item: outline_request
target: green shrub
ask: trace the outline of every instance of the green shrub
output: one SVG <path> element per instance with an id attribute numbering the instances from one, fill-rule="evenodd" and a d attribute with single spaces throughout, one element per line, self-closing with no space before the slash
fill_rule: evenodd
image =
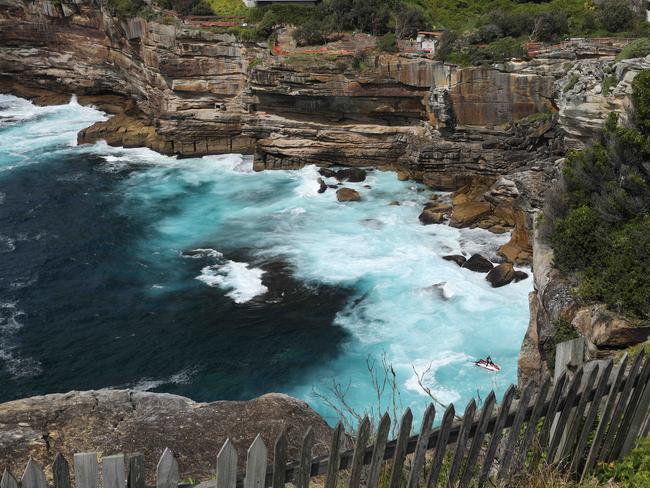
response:
<path id="1" fill-rule="evenodd" d="M 400 39 L 406 39 L 415 38 L 418 32 L 426 29 L 428 26 L 425 15 L 422 9 L 414 5 L 402 3 L 399 8 L 395 18 L 395 35 Z"/>
<path id="2" fill-rule="evenodd" d="M 327 43 L 327 35 L 332 31 L 326 23 L 315 19 L 311 19 L 294 30 L 293 37 L 298 46 L 319 45 Z"/>
<path id="3" fill-rule="evenodd" d="M 633 41 L 624 48 L 616 57 L 616 61 L 647 56 L 650 52 L 650 38 L 641 38 Z"/>
<path id="4" fill-rule="evenodd" d="M 387 33 L 381 37 L 378 42 L 377 45 L 380 50 L 386 52 L 398 52 L 397 40 L 395 34 L 391 33 Z"/>
<path id="5" fill-rule="evenodd" d="M 145 6 L 144 1 L 142 0 L 108 0 L 108 7 L 112 14 L 122 18 L 135 16 L 137 12 Z"/>
<path id="6" fill-rule="evenodd" d="M 610 75 L 606 77 L 605 77 L 603 81 L 602 82 L 602 92 L 604 96 L 608 96 L 611 89 L 617 86 L 618 82 L 618 80 L 615 75 Z"/>
<path id="7" fill-rule="evenodd" d="M 638 488 L 650 486 L 650 437 L 639 441 L 638 446 L 634 449 L 626 456 L 622 460 L 610 463 L 600 463 L 596 469 L 596 476 L 603 484 L 612 480 L 621 484 L 622 488 Z"/>
<path id="8" fill-rule="evenodd" d="M 646 132 L 650 132 L 650 70 L 643 70 L 637 74 L 632 83 L 633 92 L 632 96 L 635 112 L 636 122 L 639 127 Z"/>
<path id="9" fill-rule="evenodd" d="M 504 37 L 506 38 L 499 39 L 489 44 L 487 50 L 492 62 L 502 62 L 514 58 L 522 57 L 524 53 L 520 41 L 511 37 Z"/>
<path id="10" fill-rule="evenodd" d="M 563 92 L 566 93 L 572 89 L 577 83 L 579 80 L 579 78 L 577 74 L 572 74 L 571 76 L 563 88 Z"/>
<path id="11" fill-rule="evenodd" d="M 626 30 L 630 28 L 635 18 L 635 14 L 630 8 L 628 0 L 605 0 L 598 6 L 598 19 L 601 25 L 609 32 L 618 32 Z"/>

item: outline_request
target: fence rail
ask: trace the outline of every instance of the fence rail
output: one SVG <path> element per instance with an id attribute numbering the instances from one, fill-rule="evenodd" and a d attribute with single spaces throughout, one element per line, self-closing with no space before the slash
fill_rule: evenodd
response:
<path id="1" fill-rule="evenodd" d="M 385 413 L 373 435 L 369 418 L 365 418 L 359 427 L 354 449 L 341 451 L 345 433 L 340 422 L 334 430 L 328 456 L 313 458 L 314 435 L 310 428 L 305 434 L 299 461 L 287 463 L 287 437 L 283 434 L 276 439 L 270 456 L 262 437 L 258 435 L 248 450 L 245 473 L 240 476 L 237 470 L 238 455 L 232 443 L 227 440 L 216 457 L 215 479 L 209 483 L 217 488 L 280 488 L 291 481 L 298 488 L 307 488 L 314 476 L 325 475 L 324 488 L 335 488 L 346 479 L 349 488 L 365 487 L 409 488 L 441 486 L 482 487 L 491 482 L 509 482 L 537 468 L 541 462 L 551 464 L 576 479 L 584 479 L 599 461 L 610 461 L 620 458 L 632 449 L 637 439 L 650 435 L 650 360 L 641 353 L 630 360 L 627 355 L 616 366 L 612 361 L 587 363 L 572 374 L 567 370 L 552 383 L 549 376 L 538 387 L 530 383 L 519 392 L 510 385 L 498 406 L 493 392 L 488 395 L 479 409 L 474 399 L 467 405 L 461 420 L 455 421 L 456 412 L 452 404 L 444 411 L 439 427 L 432 428 L 437 412 L 432 404 L 426 409 L 417 435 L 411 436 L 414 415 L 407 409 L 401 419 L 397 438 L 388 442 L 391 420 Z M 127 456 L 120 454 L 102 458 L 102 488 L 145 488 L 144 458 L 140 453 Z M 77 453 L 73 458 L 75 488 L 97 488 L 101 485 L 97 453 Z M 31 458 L 19 481 L 5 469 L 0 482 L 0 488 L 47 488 L 44 470 Z M 179 484 L 179 465 L 170 449 L 165 449 L 156 467 L 156 488 L 177 488 Z M 53 488 L 71 488 L 72 482 L 68 461 L 59 453 L 52 467 Z"/>

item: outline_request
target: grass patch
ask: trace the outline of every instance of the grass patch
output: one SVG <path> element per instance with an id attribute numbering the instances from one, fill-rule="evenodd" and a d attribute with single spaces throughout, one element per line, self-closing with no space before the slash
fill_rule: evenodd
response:
<path id="1" fill-rule="evenodd" d="M 611 89 L 616 87 L 618 84 L 618 79 L 613 75 L 609 75 L 603 80 L 602 85 L 602 92 L 604 96 L 608 96 L 610 92 Z"/>

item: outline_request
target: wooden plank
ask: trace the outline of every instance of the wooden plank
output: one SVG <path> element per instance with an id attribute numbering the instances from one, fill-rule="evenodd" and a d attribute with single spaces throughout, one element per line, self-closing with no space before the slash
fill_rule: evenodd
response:
<path id="1" fill-rule="evenodd" d="M 627 353 L 619 365 L 612 373 L 613 379 L 610 390 L 605 389 L 608 395 L 604 410 L 599 423 L 582 471 L 581 480 L 588 475 L 598 459 L 605 433 L 608 425 L 616 402 L 617 394 L 623 379 L 628 360 Z"/>
<path id="2" fill-rule="evenodd" d="M 392 470 L 389 483 L 389 488 L 399 488 L 403 477 L 403 470 L 406 453 L 407 444 L 410 434 L 412 424 L 413 416 L 410 408 L 407 408 L 401 419 L 400 428 L 397 439 L 395 451 L 393 459 Z"/>
<path id="3" fill-rule="evenodd" d="M 74 463 L 75 478 L 76 488 L 98 488 L 98 472 L 97 453 L 93 452 L 89 452 L 87 453 L 75 453 L 73 457 Z"/>
<path id="4" fill-rule="evenodd" d="M 0 480 L 0 488 L 18 488 L 18 483 L 14 476 L 5 468 L 1 479 Z"/>
<path id="5" fill-rule="evenodd" d="M 615 436 L 618 431 L 618 427 L 631 394 L 634 382 L 638 379 L 639 372 L 644 353 L 643 349 L 636 357 L 630 370 L 627 376 L 623 390 L 620 395 L 612 416 L 603 445 L 600 456 L 600 460 L 607 461 L 613 460 L 611 455 L 613 451 Z"/>
<path id="6" fill-rule="evenodd" d="M 360 425 L 354 450 L 348 487 L 351 488 L 358 488 L 360 485 L 364 459 L 366 448 L 370 435 L 371 424 L 369 418 L 365 416 Z"/>
<path id="7" fill-rule="evenodd" d="M 619 454 L 619 458 L 623 457 L 631 450 L 635 443 L 636 439 L 644 437 L 643 428 L 643 424 L 646 416 L 650 415 L 650 378 L 647 378 L 645 384 L 640 386 L 644 387 L 642 395 L 639 400 L 637 406 L 634 416 L 631 420 L 627 434 Z M 650 357 L 646 360 L 650 363 Z"/>
<path id="8" fill-rule="evenodd" d="M 557 407 L 564 389 L 567 378 L 567 373 L 565 372 L 556 380 L 548 407 L 545 412 L 543 424 L 538 437 L 538 441 L 534 448 L 533 454 L 528 468 L 528 472 L 532 472 L 536 468 L 542 453 L 546 447 L 550 433 L 551 426 L 552 426 L 555 419 Z"/>
<path id="9" fill-rule="evenodd" d="M 645 386 L 648 380 L 650 373 L 650 358 L 647 358 L 638 375 L 638 379 L 630 395 L 629 401 L 621 420 L 619 429 L 614 441 L 610 456 L 611 460 L 620 459 L 621 452 L 623 448 L 623 445 L 630 432 L 630 426 L 635 414 Z"/>
<path id="10" fill-rule="evenodd" d="M 426 452 L 430 436 L 433 428 L 432 426 L 435 415 L 435 408 L 433 404 L 430 403 L 424 414 L 416 447 L 414 453 L 413 459 L 406 488 L 418 488 L 419 481 L 425 461 Z"/>
<path id="11" fill-rule="evenodd" d="M 607 363 L 603 371 L 601 371 L 599 380 L 592 400 L 591 401 L 585 417 L 584 425 L 578 439 L 570 467 L 569 472 L 573 474 L 577 473 L 579 465 L 584 459 L 585 449 L 588 439 L 594 427 L 594 423 L 597 416 L 601 401 L 607 387 L 607 383 L 613 368 L 613 363 L 610 359 Z"/>
<path id="12" fill-rule="evenodd" d="M 287 454 L 288 442 L 284 431 L 277 437 L 274 448 L 272 488 L 283 488 L 286 481 L 286 474 Z"/>
<path id="13" fill-rule="evenodd" d="M 376 488 L 378 484 L 387 441 L 390 427 L 390 416 L 386 412 L 380 421 L 373 449 L 370 466 L 368 474 L 367 488 Z"/>
<path id="14" fill-rule="evenodd" d="M 126 484 L 125 465 L 125 458 L 123 454 L 119 454 L 103 457 L 102 461 L 103 477 L 103 488 L 125 488 Z"/>
<path id="15" fill-rule="evenodd" d="M 455 449 L 454 454 L 448 475 L 447 484 L 448 487 L 454 487 L 455 483 L 465 452 L 465 450 L 476 410 L 476 404 L 473 398 L 466 407 L 464 414 Z"/>
<path id="16" fill-rule="evenodd" d="M 24 472 L 21 478 L 21 488 L 47 488 L 45 475 L 41 467 L 37 462 L 30 458 L 27 464 Z"/>
<path id="17" fill-rule="evenodd" d="M 237 480 L 237 459 L 238 457 L 236 449 L 230 439 L 226 439 L 217 456 L 216 477 L 216 488 L 235 488 Z"/>
<path id="18" fill-rule="evenodd" d="M 54 488 L 71 488 L 70 474 L 69 463 L 62 454 L 63 453 L 58 452 L 56 456 L 52 466 L 52 470 L 53 482 Z"/>
<path id="19" fill-rule="evenodd" d="M 514 455 L 521 428 L 523 424 L 528 406 L 533 393 L 534 385 L 531 381 L 524 388 L 520 399 L 518 403 L 514 419 L 508 435 L 500 462 L 499 469 L 497 475 L 497 480 L 505 480 L 509 475 L 511 462 Z"/>
<path id="20" fill-rule="evenodd" d="M 295 481 L 296 488 L 306 488 L 309 486 L 311 473 L 312 451 L 314 443 L 314 435 L 313 430 L 310 426 L 304 436 L 301 450 L 300 463 L 299 469 Z"/>
<path id="21" fill-rule="evenodd" d="M 438 431 L 438 439 L 436 444 L 436 448 L 431 461 L 431 466 L 427 480 L 427 488 L 432 488 L 438 486 L 438 480 L 447 449 L 447 442 L 449 439 L 449 433 L 451 430 L 451 425 L 456 414 L 453 403 L 447 407 Z"/>
<path id="22" fill-rule="evenodd" d="M 156 488 L 178 488 L 179 480 L 179 473 L 178 464 L 172 452 L 169 448 L 166 447 L 157 465 L 156 472 Z"/>
<path id="23" fill-rule="evenodd" d="M 512 384 L 507 390 L 503 397 L 501 404 L 499 407 L 499 413 L 491 436 L 490 443 L 484 457 L 482 468 L 479 474 L 478 487 L 480 488 L 484 485 L 488 478 L 489 474 L 499 443 L 500 443 L 504 428 L 516 390 L 516 389 Z"/>
<path id="24" fill-rule="evenodd" d="M 491 419 L 494 408 L 496 397 L 492 390 L 488 395 L 485 400 L 472 442 L 467 458 L 464 471 L 460 478 L 459 488 L 465 488 L 469 486 L 474 474 L 474 467 L 483 443 L 489 421 Z"/>
<path id="25" fill-rule="evenodd" d="M 563 443 L 558 449 L 558 455 L 556 461 L 560 463 L 564 467 L 569 466 L 574 456 L 572 456 L 578 435 L 579 429 L 583 423 L 584 414 L 590 394 L 593 390 L 600 369 L 597 363 L 587 373 L 587 378 L 579 388 L 578 397 L 579 397 L 578 404 L 570 416 L 565 433 L 563 437 Z M 589 365 L 586 365 L 583 369 L 584 372 Z"/>
<path id="26" fill-rule="evenodd" d="M 342 423 L 339 421 L 333 433 L 330 448 L 330 453 L 328 461 L 327 474 L 325 484 L 325 488 L 336 488 L 338 480 L 338 473 L 340 466 L 341 455 L 340 451 L 342 438 L 344 432 Z"/>
<path id="27" fill-rule="evenodd" d="M 136 453 L 129 455 L 128 465 L 127 488 L 145 488 L 145 473 L 144 456 L 140 453 Z"/>
<path id="28" fill-rule="evenodd" d="M 560 442 L 567 427 L 567 423 L 572 413 L 572 405 L 574 404 L 580 388 L 584 371 L 581 367 L 574 376 L 567 391 L 563 408 L 558 419 L 551 441 L 549 445 L 547 459 L 549 463 L 553 462 L 560 447 Z"/>
<path id="29" fill-rule="evenodd" d="M 537 433 L 537 424 L 542 414 L 550 389 L 551 381 L 550 376 L 546 375 L 541 387 L 537 393 L 535 401 L 532 409 L 531 416 L 526 425 L 526 430 L 522 441 L 514 460 L 511 464 L 510 475 L 519 471 L 524 466 L 528 451 L 533 442 Z"/>
<path id="30" fill-rule="evenodd" d="M 584 362 L 585 341 L 584 337 L 578 337 L 578 338 L 563 342 L 556 345 L 556 349 L 554 369 L 554 380 L 558 379 L 559 375 L 567 371 L 570 373 L 580 367 Z"/>
<path id="31" fill-rule="evenodd" d="M 267 463 L 267 449 L 263 441 L 262 437 L 258 434 L 248 450 L 246 466 L 246 472 L 244 480 L 244 488 L 264 488 Z"/>
<path id="32" fill-rule="evenodd" d="M 429 473 L 426 484 L 427 488 L 433 488 L 437 486 L 440 473 L 445 455 L 451 427 L 455 416 L 455 409 L 452 403 L 450 404 L 445 411 L 438 433 L 438 438 Z"/>

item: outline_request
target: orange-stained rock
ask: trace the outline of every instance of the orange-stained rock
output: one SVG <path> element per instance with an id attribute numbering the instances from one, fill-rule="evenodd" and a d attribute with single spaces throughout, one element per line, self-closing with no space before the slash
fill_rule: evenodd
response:
<path id="1" fill-rule="evenodd" d="M 491 212 L 491 205 L 485 202 L 466 202 L 453 207 L 450 223 L 451 226 L 456 227 L 467 227 L 475 223 L 483 217 L 487 215 Z"/>

